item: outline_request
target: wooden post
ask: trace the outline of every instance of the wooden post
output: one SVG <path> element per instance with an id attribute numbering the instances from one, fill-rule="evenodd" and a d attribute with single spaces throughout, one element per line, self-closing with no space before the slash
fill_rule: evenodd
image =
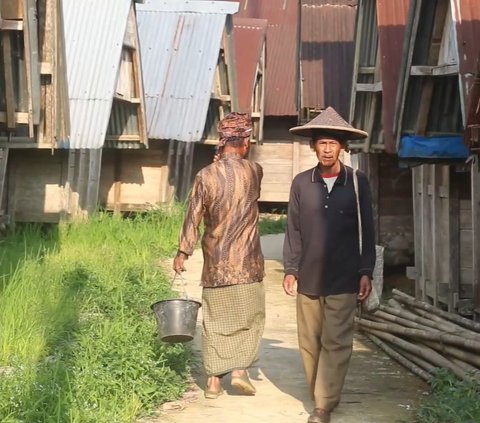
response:
<path id="1" fill-rule="evenodd" d="M 129 18 L 132 28 L 135 48 L 132 52 L 132 66 L 133 80 L 135 91 L 135 97 L 140 99 L 137 109 L 138 128 L 140 141 L 148 147 L 148 137 L 146 125 L 146 115 L 144 99 L 144 92 L 143 81 L 141 71 L 142 67 L 141 66 L 140 53 L 139 38 L 137 22 L 133 5 L 132 6 L 130 12 Z"/>
<path id="2" fill-rule="evenodd" d="M 421 190 L 422 194 L 421 199 L 421 236 L 422 243 L 421 244 L 421 261 L 422 267 L 421 271 L 422 277 L 422 300 L 426 302 L 427 300 L 427 290 L 428 284 L 431 279 L 429 264 L 430 251 L 429 248 L 431 224 L 431 220 L 428 193 L 428 165 L 421 165 Z"/>
<path id="3" fill-rule="evenodd" d="M 438 306 L 438 280 L 437 255 L 439 254 L 437 241 L 438 237 L 438 233 L 437 232 L 439 228 L 438 221 L 438 197 L 437 180 L 436 180 L 438 165 L 429 165 L 430 169 L 430 183 L 428 187 L 428 194 L 430 198 L 431 210 L 431 249 L 432 253 L 430 262 L 431 274 L 430 283 L 432 287 L 433 303 L 434 306 Z M 424 247 L 428 248 L 428 245 Z"/>
<path id="4" fill-rule="evenodd" d="M 187 198 L 190 188 L 191 175 L 195 144 L 192 142 L 187 142 L 184 150 L 183 165 L 182 178 L 181 176 L 180 187 L 181 187 L 180 192 L 181 194 L 179 199 L 184 200 Z"/>
<path id="5" fill-rule="evenodd" d="M 238 105 L 237 74 L 235 61 L 235 57 L 233 37 L 233 20 L 231 15 L 226 16 L 225 30 L 224 43 L 225 63 L 227 67 L 229 93 L 231 101 L 230 107 L 232 111 L 238 111 Z"/>
<path id="6" fill-rule="evenodd" d="M 1 148 L 0 151 L 0 216 L 5 214 L 4 201 L 5 189 L 6 175 L 8 160 L 9 148 Z"/>
<path id="7" fill-rule="evenodd" d="M 15 228 L 16 214 L 16 181 L 17 171 L 16 167 L 14 162 L 14 164 L 10 166 L 8 178 L 8 183 L 7 206 L 7 213 L 10 219 L 10 226 L 13 230 Z"/>
<path id="8" fill-rule="evenodd" d="M 113 210 L 116 215 L 120 214 L 121 210 L 121 199 L 122 177 L 122 152 L 116 149 L 114 152 L 113 157 L 114 181 L 114 186 L 113 190 L 114 196 L 114 208 Z"/>
<path id="9" fill-rule="evenodd" d="M 33 125 L 38 125 L 40 120 L 40 72 L 39 59 L 38 32 L 37 9 L 36 0 L 24 0 L 24 20 L 25 52 L 25 56 L 27 67 L 27 79 L 31 97 L 29 101 L 29 107 L 31 107 L 31 120 L 30 127 L 31 131 L 30 136 L 33 136 Z"/>
<path id="10" fill-rule="evenodd" d="M 5 94 L 6 118 L 7 128 L 14 129 L 16 125 L 16 105 L 14 92 L 13 75 L 12 60 L 11 39 L 11 35 L 10 31 L 2 31 L 1 35 L 4 69 Z"/>
<path id="11" fill-rule="evenodd" d="M 98 202 L 99 189 L 101 169 L 102 155 L 102 148 L 97 149 L 89 149 L 88 178 L 86 197 L 86 210 L 89 216 L 90 215 L 94 214 L 97 208 Z"/>
<path id="12" fill-rule="evenodd" d="M 300 143 L 298 140 L 294 139 L 292 143 L 292 180 L 300 171 L 300 162 L 301 158 L 300 151 Z"/>
<path id="13" fill-rule="evenodd" d="M 475 320 L 480 321 L 480 175 L 479 160 L 478 156 L 475 156 L 471 168 L 471 189 L 472 225 L 472 273 L 473 277 L 472 284 L 472 291 L 474 314 Z"/>
<path id="14" fill-rule="evenodd" d="M 425 285 L 425 280 L 423 272 L 423 255 L 422 220 L 423 216 L 422 211 L 422 166 L 417 166 L 412 169 L 412 181 L 413 203 L 414 240 L 415 254 L 415 269 L 416 273 L 415 280 L 415 295 L 416 299 L 424 299 Z"/>
<path id="15" fill-rule="evenodd" d="M 450 192 L 449 211 L 450 219 L 449 230 L 450 234 L 449 239 L 450 250 L 449 257 L 449 296 L 448 311 L 453 312 L 455 311 L 459 297 L 460 283 L 460 207 L 459 196 L 458 175 L 454 172 L 452 168 L 449 168 Z"/>

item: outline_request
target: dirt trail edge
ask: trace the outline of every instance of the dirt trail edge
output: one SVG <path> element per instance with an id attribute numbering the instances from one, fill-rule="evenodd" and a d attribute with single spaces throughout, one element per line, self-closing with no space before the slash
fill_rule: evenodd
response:
<path id="1" fill-rule="evenodd" d="M 201 310 L 198 317 L 196 337 L 192 346 L 200 365 L 193 370 L 192 388 L 180 401 L 164 404 L 154 418 L 142 419 L 142 423 L 209 423 L 213 422 L 232 423 L 272 422 L 281 423 L 305 423 L 313 406 L 307 390 L 301 361 L 297 346 L 295 311 L 295 299 L 284 294 L 282 287 L 283 269 L 280 259 L 281 237 L 269 236 L 261 239 L 266 259 L 266 276 L 264 280 L 266 291 L 266 325 L 261 347 L 259 360 L 250 371 L 250 376 L 257 389 L 257 395 L 250 397 L 236 395 L 230 386 L 230 377 L 224 379 L 225 394 L 214 401 L 203 398 L 203 390 L 206 380 L 202 370 L 200 357 L 201 339 Z M 428 388 L 423 382 L 383 354 L 358 331 L 355 337 L 353 356 L 339 407 L 332 414 L 331 423 L 403 423 L 412 422 L 411 411 Z M 201 298 L 201 289 L 199 285 L 202 263 L 202 251 L 197 251 L 186 263 L 187 270 L 184 274 L 188 295 L 194 298 Z"/>

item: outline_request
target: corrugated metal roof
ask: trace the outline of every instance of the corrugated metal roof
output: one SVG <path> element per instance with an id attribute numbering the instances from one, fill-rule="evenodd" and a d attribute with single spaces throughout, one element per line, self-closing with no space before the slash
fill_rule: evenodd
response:
<path id="1" fill-rule="evenodd" d="M 241 0 L 238 15 L 242 17 L 264 19 L 268 21 L 266 45 L 265 107 L 265 116 L 297 116 L 297 86 L 298 38 L 297 30 L 298 26 L 298 1 L 294 0 Z"/>
<path id="2" fill-rule="evenodd" d="M 251 113 L 252 99 L 253 92 L 257 76 L 257 68 L 263 49 L 267 27 L 267 20 L 235 17 L 233 19 L 234 29 L 233 33 L 236 62 L 237 86 L 239 111 L 247 113 Z"/>
<path id="3" fill-rule="evenodd" d="M 392 153 L 396 151 L 396 142 L 393 131 L 393 124 L 395 112 L 395 103 L 400 75 L 400 68 L 402 57 L 406 23 L 407 23 L 410 0 L 377 0 L 377 15 L 379 38 L 381 74 L 382 78 L 382 117 L 384 142 L 387 152 Z"/>
<path id="4" fill-rule="evenodd" d="M 64 25 L 67 72 L 71 127 L 69 144 L 70 148 L 101 148 L 104 142 L 111 110 L 120 59 L 121 51 L 126 28 L 129 11 L 132 4 L 131 0 L 81 0 L 62 0 Z"/>
<path id="5" fill-rule="evenodd" d="M 225 24 L 226 14 L 234 13 L 238 8 L 238 3 L 165 0 L 146 0 L 146 3 L 137 7 L 146 107 L 148 137 L 154 139 L 172 139 L 188 142 L 201 141 L 212 90 L 213 81 Z"/>
<path id="6" fill-rule="evenodd" d="M 302 88 L 302 106 L 310 108 L 325 108 L 332 105 L 342 116 L 348 117 L 350 101 L 354 53 L 354 36 L 356 13 L 354 2 L 350 1 L 327 2 L 323 1 L 303 0 L 302 4 L 301 27 L 301 66 Z"/>

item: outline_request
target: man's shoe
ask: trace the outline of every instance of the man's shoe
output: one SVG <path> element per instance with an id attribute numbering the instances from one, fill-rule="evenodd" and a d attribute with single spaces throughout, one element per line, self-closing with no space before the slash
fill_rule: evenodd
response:
<path id="1" fill-rule="evenodd" d="M 315 408 L 309 417 L 307 423 L 330 423 L 330 411 L 325 410 L 320 408 Z"/>
<path id="2" fill-rule="evenodd" d="M 237 389 L 241 394 L 246 395 L 253 395 L 257 392 L 256 391 L 255 387 L 251 383 L 247 373 L 246 372 L 239 376 L 232 376 L 231 381 L 231 385 Z"/>

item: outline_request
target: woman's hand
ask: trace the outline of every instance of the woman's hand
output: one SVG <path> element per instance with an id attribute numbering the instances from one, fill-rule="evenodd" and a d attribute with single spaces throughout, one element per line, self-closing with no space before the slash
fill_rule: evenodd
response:
<path id="1" fill-rule="evenodd" d="M 174 259 L 173 266 L 173 270 L 178 274 L 186 270 L 185 266 L 184 265 L 184 261 L 189 258 L 188 257 L 185 253 L 179 251 L 175 257 Z"/>

